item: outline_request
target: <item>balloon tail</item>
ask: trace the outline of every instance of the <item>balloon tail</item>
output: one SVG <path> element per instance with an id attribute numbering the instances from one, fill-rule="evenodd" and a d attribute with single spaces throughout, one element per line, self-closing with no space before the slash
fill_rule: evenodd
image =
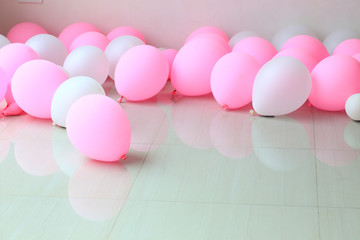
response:
<path id="1" fill-rule="evenodd" d="M 176 94 L 176 90 L 174 90 L 171 92 L 171 96 L 174 96 Z"/>
<path id="2" fill-rule="evenodd" d="M 307 105 L 310 107 L 312 107 L 312 104 L 310 103 Z"/>
<path id="3" fill-rule="evenodd" d="M 121 156 L 120 159 L 122 160 L 126 160 L 127 158 L 127 156 L 125 154 Z"/>
<path id="4" fill-rule="evenodd" d="M 259 116 L 259 114 L 255 112 L 256 111 L 252 109 L 248 112 L 253 116 Z"/>
<path id="5" fill-rule="evenodd" d="M 222 109 L 227 110 L 229 109 L 228 105 L 224 104 L 222 107 Z"/>
<path id="6" fill-rule="evenodd" d="M 15 103 L 13 103 L 8 106 L 8 107 L 3 110 L 2 114 L 5 116 L 14 116 L 19 115 L 24 111 Z"/>
<path id="7" fill-rule="evenodd" d="M 122 103 L 124 101 L 124 97 L 122 95 L 117 101 L 120 103 Z"/>

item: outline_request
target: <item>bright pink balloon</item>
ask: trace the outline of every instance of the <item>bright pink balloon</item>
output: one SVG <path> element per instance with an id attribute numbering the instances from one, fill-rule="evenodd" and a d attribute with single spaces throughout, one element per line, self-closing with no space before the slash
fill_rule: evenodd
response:
<path id="1" fill-rule="evenodd" d="M 141 32 L 136 29 L 132 27 L 127 26 L 123 26 L 114 29 L 110 32 L 108 33 L 107 38 L 111 41 L 116 38 L 120 36 L 127 35 L 135 36 L 136 37 L 143 41 L 146 44 L 144 36 L 141 33 Z"/>
<path id="2" fill-rule="evenodd" d="M 242 107 L 251 102 L 253 85 L 255 77 L 260 67 L 260 65 L 256 59 L 246 53 L 236 52 L 232 52 L 222 57 L 214 66 L 211 76 L 211 86 L 212 92 L 217 102 L 224 108 L 234 109 Z"/>
<path id="3" fill-rule="evenodd" d="M 222 44 L 215 40 L 206 38 L 198 38 L 200 39 L 195 39 L 183 46 L 179 51 L 174 60 L 172 68 L 171 81 L 173 86 L 180 94 L 188 96 L 196 96 L 205 95 L 211 93 L 210 79 L 213 68 L 217 61 L 223 56 L 229 52 L 229 48 L 224 47 Z"/>
<path id="4" fill-rule="evenodd" d="M 352 95 L 360 92 L 360 63 L 353 57 L 345 55 L 335 55 L 324 59 L 314 68 L 311 74 L 313 83 L 312 89 L 309 98 L 310 103 L 317 108 L 328 111 L 337 111 L 344 110 L 347 99 Z"/>
<path id="5" fill-rule="evenodd" d="M 258 37 L 249 37 L 239 41 L 234 47 L 232 51 L 235 52 L 243 52 L 248 54 L 254 57 L 260 64 L 260 65 L 264 65 L 267 62 L 274 56 L 278 53 L 275 47 L 268 41 L 262 38 Z"/>
<path id="6" fill-rule="evenodd" d="M 353 56 L 356 60 L 360 62 L 360 53 L 356 54 Z"/>
<path id="7" fill-rule="evenodd" d="M 360 39 L 349 39 L 347 40 L 346 40 L 337 45 L 332 54 L 333 55 L 339 55 L 339 54 L 351 56 L 355 55 L 360 53 Z"/>
<path id="8" fill-rule="evenodd" d="M 311 72 L 318 62 L 315 57 L 314 57 L 309 53 L 305 50 L 297 48 L 289 48 L 279 52 L 279 53 L 274 56 L 274 58 L 285 56 L 293 57 L 299 60 L 308 68 L 309 72 Z"/>
<path id="9" fill-rule="evenodd" d="M 6 116 L 15 116 L 19 115 L 23 113 L 23 110 L 17 105 L 18 104 L 14 102 L 10 104 L 8 104 L 8 106 L 3 111 L 3 115 Z"/>
<path id="10" fill-rule="evenodd" d="M 8 81 L 9 81 L 4 71 L 0 68 L 0 103 L 3 100 L 7 91 L 8 85 Z"/>
<path id="11" fill-rule="evenodd" d="M 47 32 L 44 28 L 39 25 L 35 23 L 29 22 L 24 22 L 17 24 L 10 29 L 7 35 L 8 40 L 13 43 L 24 43 L 29 39 L 34 36 L 40 34 L 47 34 Z"/>
<path id="12" fill-rule="evenodd" d="M 103 34 L 99 32 L 87 32 L 80 35 L 73 40 L 69 48 L 69 51 L 71 51 L 78 47 L 86 45 L 91 45 L 100 48 L 103 52 L 109 43 L 109 39 Z"/>
<path id="13" fill-rule="evenodd" d="M 326 48 L 321 41 L 314 37 L 307 35 L 297 35 L 287 40 L 283 45 L 281 49 L 281 51 L 289 48 L 298 48 L 306 50 L 309 53 L 316 58 L 317 61 L 320 61 L 325 58 L 329 56 L 329 54 Z"/>
<path id="14" fill-rule="evenodd" d="M 91 94 L 81 98 L 74 103 L 69 110 L 66 122 L 68 136 L 73 145 L 83 154 L 88 157 L 97 160 L 109 162 L 113 162 L 119 160 L 128 152 L 130 145 L 131 132 L 130 128 L 130 124 L 125 112 L 117 102 L 107 96 L 96 94 Z"/>
<path id="15" fill-rule="evenodd" d="M 74 39 L 78 36 L 84 33 L 89 32 L 99 32 L 99 30 L 93 25 L 88 23 L 82 22 L 77 22 L 79 23 L 75 23 L 68 26 L 64 29 L 62 31 L 59 35 L 58 38 L 63 42 L 67 49 L 68 51 L 69 49 L 71 44 Z"/>
<path id="16" fill-rule="evenodd" d="M 229 40 L 229 39 L 227 35 L 220 29 L 216 27 L 212 26 L 204 26 L 206 27 L 202 27 L 195 30 L 188 36 L 185 42 L 186 43 L 187 43 L 198 37 L 203 34 L 211 33 L 216 34 L 222 38 L 227 44 Z"/>
<path id="17" fill-rule="evenodd" d="M 176 55 L 178 52 L 177 50 L 173 49 L 166 49 L 161 52 L 165 55 L 165 56 L 168 62 L 169 66 L 169 72 L 168 79 L 172 78 L 171 77 L 171 70 L 173 63 L 174 60 Z"/>
<path id="18" fill-rule="evenodd" d="M 51 117 L 51 101 L 56 90 L 68 77 L 64 70 L 56 64 L 46 60 L 32 60 L 19 67 L 12 79 L 11 87 L 14 98 L 19 107 L 29 114 L 35 117 L 50 119 Z"/>
<path id="19" fill-rule="evenodd" d="M 167 60 L 165 56 L 161 51 L 154 47 L 149 45 L 138 45 L 125 52 L 118 62 L 115 71 L 115 83 L 118 93 L 122 96 L 131 101 L 140 101 L 148 99 L 159 93 L 166 84 L 169 72 L 169 68 Z"/>

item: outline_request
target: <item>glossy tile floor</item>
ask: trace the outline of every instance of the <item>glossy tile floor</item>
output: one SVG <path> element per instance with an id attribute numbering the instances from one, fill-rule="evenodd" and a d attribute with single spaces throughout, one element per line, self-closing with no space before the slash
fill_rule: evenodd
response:
<path id="1" fill-rule="evenodd" d="M 137 103 L 126 102 L 121 104 L 127 113 L 132 127 L 132 144 L 127 159 L 117 163 L 103 163 L 88 159 L 76 151 L 68 140 L 65 130 L 51 125 L 51 120 L 41 120 L 25 115 L 0 119 L 0 239 L 61 239 L 116 239 L 165 240 L 181 239 L 208 240 L 212 239 L 271 240 L 360 240 L 360 123 L 351 121 L 344 112 L 324 112 L 305 105 L 297 111 L 287 116 L 269 118 L 249 115 L 250 105 L 236 111 L 224 111 L 215 101 L 212 96 L 192 97 L 171 96 L 171 85 L 167 85 L 161 94 L 147 102 Z M 105 86 L 108 94 L 116 100 L 118 96 L 110 80 Z"/>

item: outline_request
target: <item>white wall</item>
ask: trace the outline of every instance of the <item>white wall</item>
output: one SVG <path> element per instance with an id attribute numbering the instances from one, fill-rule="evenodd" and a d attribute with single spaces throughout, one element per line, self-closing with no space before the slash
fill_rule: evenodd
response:
<path id="1" fill-rule="evenodd" d="M 270 40 L 277 31 L 284 27 L 295 24 L 302 24 L 312 28 L 322 37 L 341 28 L 349 28 L 356 31 L 360 31 L 360 0 L 275 0 L 271 1 L 261 0 L 43 0 L 43 4 L 20 4 L 15 0 L 0 0 L 0 33 L 5 35 L 12 26 L 23 21 L 33 21 L 43 26 L 52 34 L 57 35 L 69 24 L 80 21 L 88 22 L 97 26 L 105 35 L 113 28 L 126 25 L 134 27 L 141 31 L 149 43 L 159 47 L 180 48 L 189 33 L 196 28 L 207 25 L 214 25 L 224 30 L 230 37 L 238 31 L 249 30 L 257 32 Z"/>

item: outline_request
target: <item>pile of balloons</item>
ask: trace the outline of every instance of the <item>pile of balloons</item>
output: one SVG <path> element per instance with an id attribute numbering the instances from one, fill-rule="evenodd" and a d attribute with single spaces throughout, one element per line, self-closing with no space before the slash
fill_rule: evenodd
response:
<path id="1" fill-rule="evenodd" d="M 55 124 L 66 128 L 70 140 L 77 149 L 88 157 L 103 161 L 116 161 L 124 157 L 129 148 L 131 135 L 129 120 L 120 105 L 114 100 L 106 96 L 102 85 L 109 77 L 114 80 L 116 89 L 121 97 L 131 101 L 142 101 L 157 96 L 169 79 L 176 92 L 185 96 L 198 96 L 211 94 L 223 109 L 235 109 L 243 107 L 251 102 L 256 113 L 266 116 L 284 115 L 297 110 L 308 100 L 314 107 L 328 111 L 340 111 L 345 109 L 349 117 L 360 121 L 360 36 L 348 30 L 337 31 L 329 35 L 322 43 L 317 37 L 315 33 L 303 26 L 294 26 L 282 30 L 274 36 L 272 43 L 251 31 L 239 32 L 230 39 L 221 29 L 211 26 L 202 27 L 192 32 L 180 49 L 161 49 L 146 44 L 143 35 L 137 30 L 131 27 L 119 27 L 104 35 L 92 24 L 81 22 L 69 25 L 56 38 L 39 25 L 28 21 L 12 26 L 6 37 L 0 34 L 0 97 L 2 116 L 17 115 L 23 111 L 35 117 L 52 119 Z"/>

